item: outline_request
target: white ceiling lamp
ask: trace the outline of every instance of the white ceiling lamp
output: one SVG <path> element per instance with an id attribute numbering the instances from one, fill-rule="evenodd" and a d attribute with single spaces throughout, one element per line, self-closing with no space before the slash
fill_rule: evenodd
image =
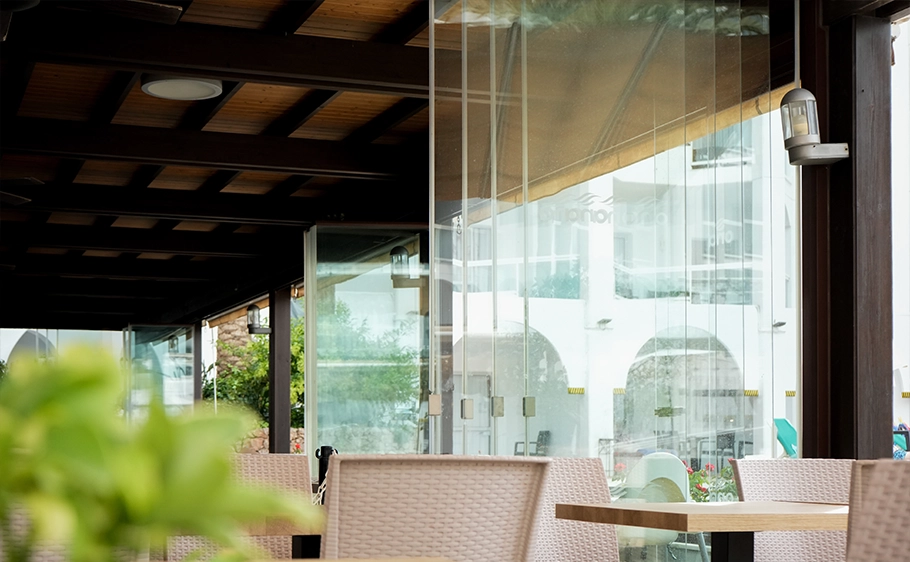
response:
<path id="1" fill-rule="evenodd" d="M 141 84 L 142 91 L 151 96 L 170 100 L 190 101 L 210 99 L 219 96 L 222 92 L 222 84 L 221 80 L 178 76 L 154 75 L 143 75 Z"/>

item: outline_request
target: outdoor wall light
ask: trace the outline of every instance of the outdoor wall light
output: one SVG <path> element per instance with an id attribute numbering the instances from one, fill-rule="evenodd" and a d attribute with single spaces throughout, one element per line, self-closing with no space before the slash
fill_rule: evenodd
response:
<path id="1" fill-rule="evenodd" d="M 410 265 L 409 261 L 410 255 L 406 247 L 400 246 L 395 246 L 390 253 L 391 277 L 394 288 L 410 288 L 426 286 L 424 277 L 411 278 L 410 273 Z"/>
<path id="2" fill-rule="evenodd" d="M 820 143 L 818 117 L 816 99 L 810 91 L 802 88 L 796 88 L 785 94 L 781 101 L 781 114 L 785 146 L 788 151 L 791 165 L 828 165 L 849 156 L 849 149 L 846 143 Z"/>
<path id="3" fill-rule="evenodd" d="M 271 334 L 271 328 L 267 327 L 262 327 L 260 323 L 260 309 L 257 305 L 253 304 L 247 308 L 248 334 Z"/>

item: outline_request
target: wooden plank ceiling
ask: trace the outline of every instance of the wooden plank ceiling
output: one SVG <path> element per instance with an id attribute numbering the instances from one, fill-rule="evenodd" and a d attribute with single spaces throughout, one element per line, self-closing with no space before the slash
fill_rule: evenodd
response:
<path id="1" fill-rule="evenodd" d="M 428 100 L 426 32 L 428 0 L 156 0 L 172 8 L 147 11 L 141 2 L 42 2 L 35 8 L 11 14 L 8 36 L 0 48 L 2 102 L 0 236 L 0 327 L 119 329 L 130 323 L 191 323 L 265 293 L 269 288 L 299 281 L 303 275 L 303 232 L 315 222 L 426 224 Z M 205 101 L 172 101 L 151 97 L 141 91 L 141 77 L 149 72 L 222 79 L 223 94 Z"/>

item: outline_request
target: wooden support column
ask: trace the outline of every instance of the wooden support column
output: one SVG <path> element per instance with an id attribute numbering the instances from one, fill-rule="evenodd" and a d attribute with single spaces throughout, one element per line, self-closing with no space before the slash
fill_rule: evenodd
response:
<path id="1" fill-rule="evenodd" d="M 812 458 L 826 458 L 830 456 L 830 387 L 829 326 L 830 302 L 828 290 L 829 276 L 828 207 L 828 166 L 804 166 L 801 171 L 802 281 L 802 380 L 801 391 L 802 407 L 800 439 L 801 456 Z M 816 94 L 821 138 L 828 141 L 828 69 L 827 64 L 828 34 L 821 20 L 820 0 L 800 2 L 800 34 L 801 86 Z"/>
<path id="2" fill-rule="evenodd" d="M 270 291 L 269 296 L 271 334 L 269 338 L 269 453 L 290 453 L 290 413 L 291 321 L 291 288 L 287 286 L 280 289 Z"/>
<path id="3" fill-rule="evenodd" d="M 831 166 L 829 178 L 829 242 L 830 293 L 830 456 L 834 458 L 874 459 L 891 456 L 892 364 L 892 310 L 890 89 L 891 79 L 890 22 L 886 19 L 853 15 L 835 22 L 829 28 L 828 62 L 829 84 L 829 141 L 849 142 L 851 157 Z"/>

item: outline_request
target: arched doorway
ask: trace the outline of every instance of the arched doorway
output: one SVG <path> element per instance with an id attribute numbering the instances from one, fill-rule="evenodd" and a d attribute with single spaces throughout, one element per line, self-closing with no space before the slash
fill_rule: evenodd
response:
<path id="1" fill-rule="evenodd" d="M 731 352 L 716 336 L 699 328 L 679 326 L 662 331 L 642 345 L 628 371 L 622 407 L 615 412 L 617 446 L 625 450 L 663 449 L 688 458 L 697 466 L 706 452 L 723 462 L 726 457 L 741 456 L 751 438 L 744 435 L 744 428 L 753 426 L 746 409 L 743 374 Z"/>

